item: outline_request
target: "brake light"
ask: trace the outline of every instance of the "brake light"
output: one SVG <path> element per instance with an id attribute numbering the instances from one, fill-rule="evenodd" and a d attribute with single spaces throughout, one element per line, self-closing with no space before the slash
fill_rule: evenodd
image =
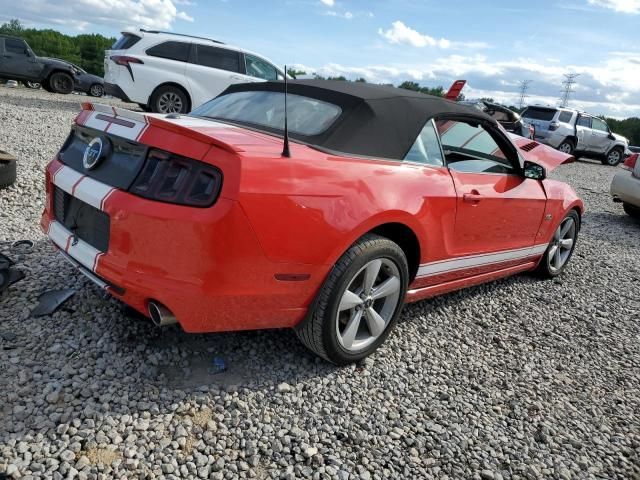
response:
<path id="1" fill-rule="evenodd" d="M 222 183 L 222 172 L 218 169 L 205 163 L 179 156 L 160 150 L 150 150 L 142 170 L 130 188 L 130 192 L 145 198 L 168 203 L 198 207 L 207 207 L 212 205 L 216 200 L 220 192 Z"/>
<path id="2" fill-rule="evenodd" d="M 116 64 L 124 66 L 129 66 L 130 62 L 131 63 L 143 64 L 144 63 L 141 59 L 134 57 L 122 55 L 115 55 L 110 57 L 110 59 L 116 63 Z"/>
<path id="3" fill-rule="evenodd" d="M 633 154 L 628 157 L 627 158 L 622 165 L 622 168 L 628 170 L 633 171 L 635 168 L 637 159 L 638 159 L 639 154 L 635 153 L 636 154 Z"/>
<path id="4" fill-rule="evenodd" d="M 558 129 L 559 125 L 557 122 L 553 121 L 551 122 L 550 123 L 548 128 L 550 131 L 554 131 Z"/>

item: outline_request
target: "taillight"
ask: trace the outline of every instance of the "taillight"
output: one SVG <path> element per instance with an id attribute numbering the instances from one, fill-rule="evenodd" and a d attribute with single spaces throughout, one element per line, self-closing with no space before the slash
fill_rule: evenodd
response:
<path id="1" fill-rule="evenodd" d="M 215 202 L 220 192 L 222 183 L 222 173 L 217 168 L 202 162 L 182 157 L 159 150 L 150 150 L 142 170 L 131 187 L 130 192 L 145 198 L 170 203 L 200 207 L 208 207 Z"/>
<path id="2" fill-rule="evenodd" d="M 628 157 L 627 158 L 622 165 L 622 168 L 628 170 L 633 171 L 635 168 L 636 162 L 638 158 L 639 154 L 635 153 L 636 154 L 633 154 Z"/>
<path id="3" fill-rule="evenodd" d="M 117 64 L 123 66 L 127 66 L 131 63 L 143 64 L 144 63 L 141 59 L 134 57 L 122 55 L 114 55 L 109 58 Z"/>
<path id="4" fill-rule="evenodd" d="M 553 121 L 549 124 L 548 130 L 549 129 L 550 131 L 554 131 L 558 129 L 559 125 L 557 122 Z"/>

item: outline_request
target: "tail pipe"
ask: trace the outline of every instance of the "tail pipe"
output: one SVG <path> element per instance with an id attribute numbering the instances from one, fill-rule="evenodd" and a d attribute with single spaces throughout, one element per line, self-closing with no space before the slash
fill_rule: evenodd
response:
<path id="1" fill-rule="evenodd" d="M 176 318 L 171 311 L 161 304 L 154 302 L 149 302 L 148 309 L 149 315 L 152 321 L 156 326 L 161 327 L 177 323 L 177 319 Z"/>

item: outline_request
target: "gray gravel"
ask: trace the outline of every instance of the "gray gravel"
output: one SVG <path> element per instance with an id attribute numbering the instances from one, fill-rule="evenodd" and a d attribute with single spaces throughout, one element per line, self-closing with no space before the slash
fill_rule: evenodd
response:
<path id="1" fill-rule="evenodd" d="M 523 275 L 406 307 L 398 328 L 376 355 L 357 366 L 336 369 L 304 350 L 290 330 L 189 336 L 175 327 L 159 331 L 143 320 L 129 316 L 115 300 L 107 299 L 52 251 L 38 228 L 44 198 L 42 170 L 66 136 L 80 97 L 0 88 L 0 146 L 20 158 L 18 184 L 0 192 L 0 250 L 9 253 L 9 242 L 28 237 L 36 241 L 35 251 L 17 258 L 28 277 L 0 297 L 0 471 L 20 478 L 304 478 L 329 479 L 443 478 L 505 479 L 640 478 L 640 340 L 638 289 L 640 285 L 640 226 L 609 201 L 608 188 L 614 169 L 589 161 L 561 167 L 558 173 L 576 186 L 589 208 L 574 259 L 565 275 L 554 281 L 542 281 Z M 30 318 L 38 294 L 50 288 L 78 288 L 76 295 L 51 317 Z M 213 357 L 222 357 L 230 368 L 216 375 L 210 370 Z"/>

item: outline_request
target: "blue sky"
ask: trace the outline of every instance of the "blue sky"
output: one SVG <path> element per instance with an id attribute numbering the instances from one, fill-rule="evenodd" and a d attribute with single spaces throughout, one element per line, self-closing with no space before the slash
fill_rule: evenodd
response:
<path id="1" fill-rule="evenodd" d="M 571 106 L 619 117 L 640 116 L 640 44 L 637 33 L 640 22 L 640 0 L 496 1 L 492 2 L 415 0 L 364 1 L 360 0 L 70 0 L 0 0 L 0 21 L 17 17 L 29 26 L 57 28 L 67 33 L 94 32 L 115 36 L 124 28 L 144 26 L 212 37 L 261 53 L 280 65 L 295 65 L 309 72 L 355 78 L 362 76 L 371 81 L 397 84 L 404 80 L 413 80 L 428 86 L 448 86 L 456 77 L 469 80 L 464 92 L 469 97 L 490 96 L 505 103 L 516 103 L 519 80 L 531 80 L 528 103 L 556 104 L 559 99 L 563 72 L 580 73 Z"/>

